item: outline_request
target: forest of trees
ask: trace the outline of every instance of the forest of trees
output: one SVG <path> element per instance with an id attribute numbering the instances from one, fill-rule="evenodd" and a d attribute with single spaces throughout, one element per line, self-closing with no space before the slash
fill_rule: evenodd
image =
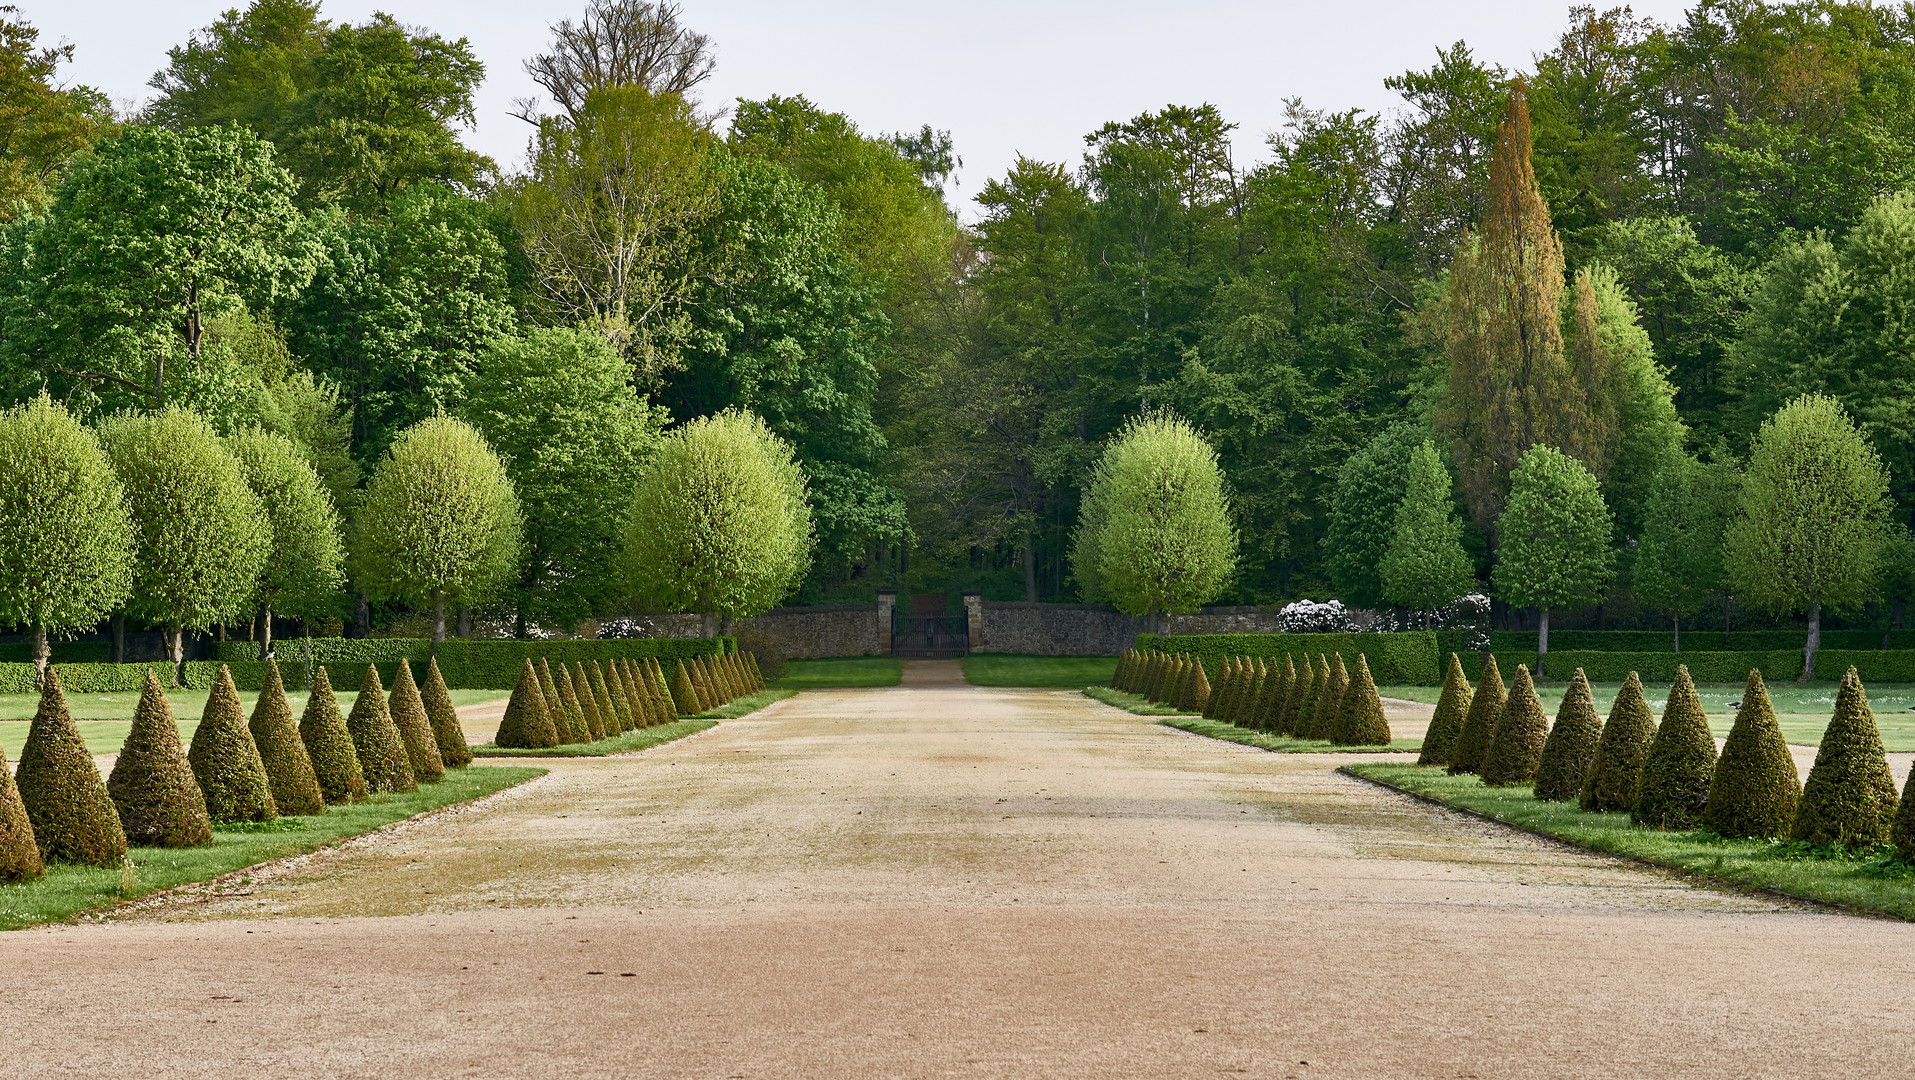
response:
<path id="1" fill-rule="evenodd" d="M 607 565 L 638 471 L 671 425 L 739 408 L 793 447 L 807 478 L 817 557 L 789 603 L 847 602 L 877 591 L 981 591 L 991 599 L 1082 600 L 1088 593 L 1070 558 L 1082 502 L 1108 439 L 1156 410 L 1185 422 L 1214 446 L 1241 546 L 1219 602 L 1272 604 L 1304 597 L 1414 610 L 1462 574 L 1515 603 L 1586 605 L 1610 628 L 1664 627 L 1672 610 L 1704 627 L 1747 618 L 1703 572 L 1648 565 L 1637 597 L 1636 552 L 1671 507 L 1728 506 L 1762 424 L 1803 394 L 1826 394 L 1861 430 L 1886 470 L 1893 552 L 1915 512 L 1915 280 L 1900 272 L 1915 242 L 1915 12 L 1856 3 L 1702 0 L 1677 24 L 1576 6 L 1558 43 L 1520 72 L 1483 63 L 1465 41 L 1436 48 L 1432 66 L 1386 79 L 1401 106 L 1380 114 L 1291 100 L 1283 117 L 1228 118 L 1207 103 L 1176 104 L 1087 132 L 1081 161 L 1020 160 L 960 214 L 945 191 L 957 160 L 947 132 L 869 132 L 801 95 L 722 103 L 700 97 L 718 49 L 675 4 L 596 0 L 525 64 L 547 97 L 519 103 L 529 141 L 523 161 L 493 162 L 464 146 L 483 69 L 465 40 L 376 18 L 330 22 L 313 1 L 256 0 L 177 45 L 134 115 L 59 77 L 71 48 L 49 49 L 11 7 L 0 40 L 0 400 L 18 403 L 46 391 L 81 417 L 183 404 L 225 435 L 257 424 L 300 446 L 350 524 L 366 478 L 401 431 L 439 412 L 466 420 L 499 452 L 524 508 L 525 564 L 489 607 L 504 620 L 560 627 L 632 607 Z M 1491 587 L 1513 472 L 1538 441 L 1599 481 L 1609 520 L 1606 588 L 1527 600 Z M 1444 476 L 1467 568 L 1388 551 L 1407 486 L 1426 535 L 1445 535 Z M 1911 574 L 1879 575 L 1851 611 L 1900 620 Z M 1512 347 L 1541 358 L 1533 382 L 1512 389 L 1494 374 Z M 1260 161 L 1235 160 L 1236 124 L 1276 128 Z M 348 579 L 336 615 L 374 619 Z M 1722 544 L 1730 510 L 1692 524 Z"/>

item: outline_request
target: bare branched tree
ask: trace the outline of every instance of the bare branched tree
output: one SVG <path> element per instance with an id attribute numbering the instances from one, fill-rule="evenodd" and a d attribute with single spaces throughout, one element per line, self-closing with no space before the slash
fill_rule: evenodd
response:
<path id="1" fill-rule="evenodd" d="M 595 89 L 638 85 L 653 93 L 673 93 L 683 96 L 712 75 L 716 61 L 714 44 L 708 36 L 680 26 L 681 5 L 647 0 L 590 0 L 579 23 L 564 19 L 552 27 L 553 48 L 524 62 L 527 71 L 569 117 L 576 120 L 588 94 Z M 535 101 L 520 101 L 520 117 L 536 123 Z"/>

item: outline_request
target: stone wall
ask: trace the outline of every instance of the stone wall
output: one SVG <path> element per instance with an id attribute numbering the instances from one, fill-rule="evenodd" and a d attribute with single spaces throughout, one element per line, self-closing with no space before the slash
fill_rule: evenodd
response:
<path id="1" fill-rule="evenodd" d="M 1130 647 L 1137 634 L 1147 629 L 1145 620 L 1124 615 L 1108 605 L 982 601 L 973 594 L 964 598 L 969 619 L 970 651 L 1040 655 L 1117 655 Z"/>
<path id="2" fill-rule="evenodd" d="M 890 654 L 889 606 L 872 603 L 772 609 L 755 617 L 734 623 L 734 632 L 747 628 L 768 638 L 786 659 L 881 655 Z M 637 637 L 696 637 L 704 635 L 702 618 L 695 614 L 642 615 L 631 620 Z"/>

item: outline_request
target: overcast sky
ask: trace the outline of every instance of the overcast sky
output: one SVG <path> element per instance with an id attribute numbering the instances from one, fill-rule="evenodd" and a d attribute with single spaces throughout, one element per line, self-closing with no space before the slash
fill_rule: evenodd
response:
<path id="1" fill-rule="evenodd" d="M 776 94 L 803 94 L 822 107 L 847 113 L 867 132 L 914 130 L 925 123 L 951 131 L 966 166 L 950 194 L 968 219 L 971 198 L 989 177 L 1002 175 L 1018 153 L 1053 161 L 1079 161 L 1083 135 L 1110 121 L 1172 104 L 1216 103 L 1236 125 L 1238 161 L 1260 160 L 1266 135 L 1281 124 L 1284 98 L 1300 95 L 1311 107 L 1389 109 L 1395 99 L 1381 84 L 1387 75 L 1431 65 L 1436 47 L 1464 39 L 1486 60 L 1522 69 L 1553 44 L 1566 24 L 1567 4 L 1493 0 L 1341 0 L 1337 2 L 1047 2 L 1043 0 L 977 0 L 961 6 L 847 0 L 684 0 L 684 22 L 714 38 L 720 63 L 704 94 L 708 106 Z M 522 158 L 529 128 L 506 113 L 513 99 L 538 93 L 522 69 L 522 59 L 545 46 L 547 25 L 582 11 L 582 0 L 540 4 L 514 0 L 325 0 L 325 17 L 357 22 L 378 9 L 451 38 L 467 37 L 488 70 L 468 144 L 510 168 Z M 215 19 L 233 0 L 14 0 L 48 43 L 65 39 L 78 47 L 65 80 L 93 85 L 119 101 L 142 102 L 168 48 Z M 1678 21 L 1685 5 L 1677 0 L 1634 0 L 1636 13 L 1663 21 Z"/>

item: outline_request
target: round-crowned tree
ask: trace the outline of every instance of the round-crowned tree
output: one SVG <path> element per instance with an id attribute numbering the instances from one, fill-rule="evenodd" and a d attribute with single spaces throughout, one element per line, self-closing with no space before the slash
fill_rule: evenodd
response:
<path id="1" fill-rule="evenodd" d="M 1093 469 L 1081 502 L 1080 521 L 1072 540 L 1071 565 L 1088 598 L 1108 601 L 1125 613 L 1148 617 L 1154 624 L 1166 614 L 1193 611 L 1216 596 L 1232 578 L 1237 562 L 1238 536 L 1232 524 L 1216 452 L 1189 423 L 1155 411 L 1132 419 L 1108 444 Z"/>
<path id="2" fill-rule="evenodd" d="M 32 657 L 38 675 L 44 675 L 48 659 L 48 634 L 93 625 L 126 598 L 132 581 L 133 534 L 120 483 L 94 435 L 44 394 L 0 415 L 0 624 L 27 627 L 32 636 Z"/>
<path id="3" fill-rule="evenodd" d="M 287 438 L 254 427 L 236 433 L 226 441 L 251 491 L 261 502 L 270 530 L 270 548 L 257 584 L 255 600 L 262 617 L 261 657 L 272 653 L 272 619 L 275 612 L 307 619 L 325 612 L 343 582 L 343 546 L 338 515 L 322 479 L 299 448 Z"/>
<path id="4" fill-rule="evenodd" d="M 135 527 L 136 547 L 129 613 L 165 626 L 176 685 L 183 657 L 181 632 L 233 619 L 249 606 L 271 548 L 271 528 L 260 500 L 251 490 L 239 463 L 204 418 L 175 406 L 150 414 L 122 414 L 109 419 L 101 430 L 102 441 L 124 489 Z"/>
<path id="5" fill-rule="evenodd" d="M 806 501 L 806 479 L 789 446 L 752 413 L 729 410 L 682 424 L 665 437 L 641 477 L 630 506 L 625 533 L 628 584 L 637 597 L 658 609 L 697 613 L 705 618 L 707 636 L 727 629 L 732 619 L 752 616 L 773 607 L 797 586 L 810 566 L 813 543 L 811 514 Z"/>
<path id="6" fill-rule="evenodd" d="M 1613 556 L 1610 546 L 1611 518 L 1596 477 L 1576 459 L 1548 446 L 1536 445 L 1523 455 L 1512 474 L 1508 507 L 1497 521 L 1502 543 L 1492 577 L 1496 590 L 1510 605 L 1539 609 L 1537 677 L 1545 673 L 1550 608 L 1587 604 L 1598 599 L 1611 571 Z"/>
<path id="7" fill-rule="evenodd" d="M 420 421 L 399 435 L 371 476 L 357 516 L 352 553 L 354 576 L 373 594 L 431 606 L 434 652 L 444 637 L 447 604 L 470 605 L 487 598 L 511 579 L 516 567 L 523 533 L 519 505 L 501 462 L 477 431 L 461 421 L 440 416 Z"/>

